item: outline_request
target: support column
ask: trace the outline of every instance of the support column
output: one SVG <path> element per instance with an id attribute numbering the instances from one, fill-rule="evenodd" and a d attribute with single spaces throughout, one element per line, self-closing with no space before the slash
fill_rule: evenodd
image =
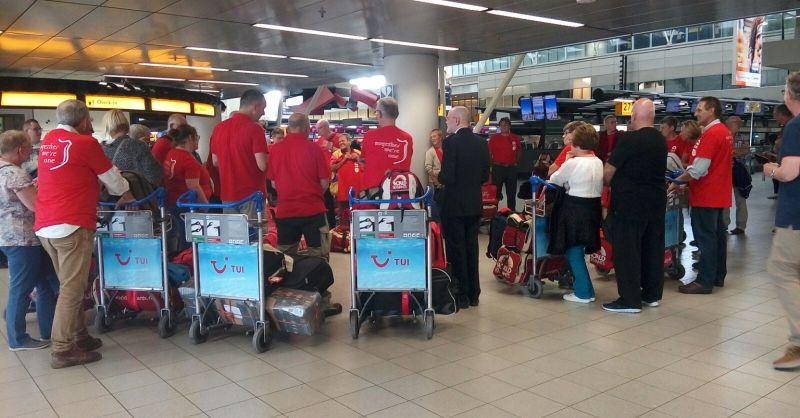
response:
<path id="1" fill-rule="evenodd" d="M 399 117 L 396 122 L 398 127 L 410 133 L 413 139 L 413 153 L 411 169 L 423 182 L 427 184 L 427 175 L 424 168 L 425 153 L 430 147 L 429 132 L 439 126 L 437 117 L 438 95 L 438 73 L 437 69 L 438 59 L 435 55 L 402 54 L 386 56 L 384 60 L 387 83 L 393 85 L 394 95 L 398 102 L 399 108 Z"/>

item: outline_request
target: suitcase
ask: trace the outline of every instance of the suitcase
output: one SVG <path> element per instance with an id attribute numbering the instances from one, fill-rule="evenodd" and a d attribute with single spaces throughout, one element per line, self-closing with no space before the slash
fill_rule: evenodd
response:
<path id="1" fill-rule="evenodd" d="M 498 250 L 502 245 L 502 237 L 507 224 L 507 219 L 510 214 L 513 213 L 510 209 L 504 208 L 497 213 L 491 220 L 489 227 L 489 241 L 486 252 L 486 256 L 489 258 L 496 259 Z"/>
<path id="2" fill-rule="evenodd" d="M 432 267 L 437 269 L 446 270 L 448 269 L 448 264 L 440 225 L 436 222 L 431 222 L 431 236 L 430 238 Z"/>
<path id="3" fill-rule="evenodd" d="M 322 322 L 321 297 L 319 293 L 307 291 L 281 288 L 275 291 L 267 298 L 266 305 L 268 314 L 278 330 L 283 332 L 296 334 L 313 335 L 318 331 Z"/>
<path id="4" fill-rule="evenodd" d="M 529 232 L 531 225 L 531 217 L 524 213 L 515 213 L 507 217 L 507 223 L 502 236 L 502 245 L 511 248 L 513 248 L 521 252 L 530 252 L 531 248 L 531 241 L 529 238 Z"/>
<path id="5" fill-rule="evenodd" d="M 496 193 L 497 189 L 495 185 L 491 183 L 485 183 L 481 186 L 482 204 L 482 212 L 481 219 L 492 219 L 497 214 L 499 202 L 496 197 Z"/>
<path id="6" fill-rule="evenodd" d="M 526 283 L 530 277 L 533 264 L 530 254 L 518 251 L 517 249 L 505 246 L 503 246 L 498 250 L 497 260 L 493 272 L 496 278 L 501 279 L 508 283 L 513 285 Z"/>

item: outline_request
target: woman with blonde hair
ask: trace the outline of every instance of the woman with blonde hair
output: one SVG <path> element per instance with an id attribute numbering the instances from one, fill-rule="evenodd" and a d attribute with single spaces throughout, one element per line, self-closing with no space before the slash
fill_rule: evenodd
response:
<path id="1" fill-rule="evenodd" d="M 153 156 L 147 144 L 130 136 L 130 125 L 126 116 L 121 110 L 114 109 L 107 111 L 103 118 L 103 122 L 106 128 L 106 132 L 111 141 L 104 146 L 104 152 L 114 165 L 121 170 L 139 172 L 153 187 L 162 185 L 162 167 Z"/>

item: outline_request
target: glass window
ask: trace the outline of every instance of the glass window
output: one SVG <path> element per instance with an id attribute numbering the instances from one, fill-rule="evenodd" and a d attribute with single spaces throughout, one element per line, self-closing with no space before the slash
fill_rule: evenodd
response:
<path id="1" fill-rule="evenodd" d="M 620 40 L 616 39 L 610 39 L 605 41 L 601 41 L 601 43 L 605 42 L 605 49 L 606 53 L 613 53 L 617 52 L 617 46 Z"/>
<path id="2" fill-rule="evenodd" d="M 632 48 L 632 38 L 630 37 L 626 37 L 622 38 L 618 38 L 617 41 L 618 52 L 630 51 Z"/>
<path id="3" fill-rule="evenodd" d="M 586 44 L 582 44 L 578 45 L 573 45 L 565 47 L 566 59 L 573 59 L 582 58 L 586 56 Z"/>
<path id="4" fill-rule="evenodd" d="M 722 89 L 722 75 L 712 75 L 710 76 L 704 76 L 694 77 L 692 82 L 693 84 L 693 91 L 720 90 Z"/>
<path id="5" fill-rule="evenodd" d="M 480 73 L 484 73 L 487 71 L 486 68 L 486 60 L 484 60 L 478 62 L 478 72 Z"/>
<path id="6" fill-rule="evenodd" d="M 730 21 L 724 22 L 714 24 L 714 38 L 720 38 L 729 37 L 733 36 L 733 33 L 735 25 L 735 21 Z"/>
<path id="7" fill-rule="evenodd" d="M 522 66 L 530 66 L 535 64 L 536 62 L 534 53 L 525 53 L 525 56 L 523 60 Z"/>
<path id="8" fill-rule="evenodd" d="M 783 14 L 783 39 L 794 39 L 796 30 L 796 12 L 787 12 Z"/>
<path id="9" fill-rule="evenodd" d="M 682 78 L 665 80 L 664 89 L 664 93 L 684 93 L 692 91 L 692 78 L 686 77 L 687 78 Z"/>
<path id="10" fill-rule="evenodd" d="M 688 41 L 691 42 L 702 40 L 713 39 L 714 26 L 709 24 L 707 25 L 694 26 L 688 28 Z"/>
<path id="11" fill-rule="evenodd" d="M 650 34 L 649 33 L 645 34 L 639 34 L 633 35 L 633 39 L 634 49 L 650 48 L 651 44 Z"/>

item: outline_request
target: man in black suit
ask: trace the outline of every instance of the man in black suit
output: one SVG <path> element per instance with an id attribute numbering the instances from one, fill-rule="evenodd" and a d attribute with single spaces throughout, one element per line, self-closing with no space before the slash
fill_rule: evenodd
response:
<path id="1" fill-rule="evenodd" d="M 471 114 L 467 108 L 459 106 L 452 109 L 446 116 L 447 132 L 453 134 L 444 140 L 442 167 L 439 177 L 440 183 L 444 185 L 444 193 L 441 205 L 441 217 L 448 259 L 451 263 L 453 275 L 459 283 L 458 304 L 461 309 L 477 305 L 480 292 L 478 269 L 478 238 L 480 219 L 482 210 L 481 187 L 489 178 L 489 153 L 487 141 L 472 133 L 469 127 Z"/>

